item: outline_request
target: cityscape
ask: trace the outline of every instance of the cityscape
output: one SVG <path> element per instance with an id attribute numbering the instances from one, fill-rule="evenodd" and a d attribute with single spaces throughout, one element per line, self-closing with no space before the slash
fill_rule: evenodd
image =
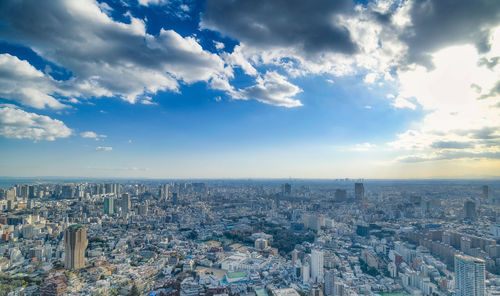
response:
<path id="1" fill-rule="evenodd" d="M 1 293 L 11 295 L 317 295 L 333 296 L 366 295 L 500 295 L 500 181 L 406 181 L 338 179 L 334 180 L 201 180 L 196 182 L 145 180 L 140 181 L 51 183 L 17 184 L 0 190 L 0 224 L 2 233 L 0 247 Z"/>
<path id="2" fill-rule="evenodd" d="M 0 296 L 500 296 L 500 0 L 0 0 Z"/>

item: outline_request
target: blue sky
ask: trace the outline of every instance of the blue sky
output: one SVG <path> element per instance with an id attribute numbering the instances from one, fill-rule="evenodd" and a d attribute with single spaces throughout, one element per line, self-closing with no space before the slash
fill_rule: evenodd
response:
<path id="1" fill-rule="evenodd" d="M 449 17 L 442 14 L 442 3 L 431 0 L 432 13 L 422 13 L 420 1 L 399 1 L 385 0 L 355 3 L 346 0 L 333 4 L 328 1 L 293 2 L 279 1 L 256 1 L 250 6 L 244 1 L 214 0 L 203 1 L 157 0 L 125 1 L 54 1 L 41 11 L 36 0 L 5 1 L 0 7 L 0 95 L 0 176 L 156 177 L 161 178 L 344 178 L 393 178 L 484 177 L 498 176 L 500 148 L 499 93 L 500 22 L 491 21 L 491 10 L 499 12 L 500 6 L 482 1 L 472 11 L 466 1 L 459 1 Z M 461 8 L 483 27 L 474 31 L 459 17 Z M 428 26 L 441 24 L 455 24 L 435 31 Z"/>

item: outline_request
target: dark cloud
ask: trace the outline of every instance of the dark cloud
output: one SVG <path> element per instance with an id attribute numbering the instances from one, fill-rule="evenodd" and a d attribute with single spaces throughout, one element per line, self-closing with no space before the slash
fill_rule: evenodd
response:
<path id="1" fill-rule="evenodd" d="M 315 54 L 323 51 L 347 53 L 355 53 L 356 45 L 351 39 L 347 29 L 335 24 L 334 20 L 335 14 L 346 13 L 352 6 L 351 1 L 347 0 L 332 1 L 328 0 L 314 0 L 309 1 L 297 0 L 276 0 L 272 1 L 262 0 L 247 1 L 243 0 L 207 0 L 206 9 L 202 16 L 201 26 L 222 33 L 252 46 L 265 47 L 293 47 L 302 51 L 306 54 Z"/>
<path id="2" fill-rule="evenodd" d="M 485 127 L 483 128 L 471 131 L 471 136 L 472 138 L 485 140 L 498 138 L 499 137 L 495 135 L 496 131 L 500 128 L 496 127 Z"/>
<path id="3" fill-rule="evenodd" d="M 494 67 L 498 64 L 500 60 L 500 56 L 499 56 L 489 59 L 485 58 L 481 58 L 478 63 L 479 66 L 486 66 L 488 69 L 493 70 Z"/>
<path id="4" fill-rule="evenodd" d="M 437 141 L 439 142 L 434 142 L 431 146 L 432 148 L 439 149 L 461 149 L 470 148 L 474 146 L 473 143 L 464 142 L 452 141 Z"/>
<path id="5" fill-rule="evenodd" d="M 489 30 L 500 22 L 500 0 L 414 0 L 410 12 L 412 26 L 408 28 L 401 37 L 409 45 L 408 62 L 417 62 L 431 67 L 429 54 L 446 46 L 457 44 L 474 43 L 480 52 L 488 52 L 491 46 L 488 44 Z"/>
<path id="6" fill-rule="evenodd" d="M 486 94 L 482 95 L 478 98 L 479 100 L 486 99 L 492 97 L 494 97 L 500 95 L 500 81 L 498 81 L 490 91 Z"/>

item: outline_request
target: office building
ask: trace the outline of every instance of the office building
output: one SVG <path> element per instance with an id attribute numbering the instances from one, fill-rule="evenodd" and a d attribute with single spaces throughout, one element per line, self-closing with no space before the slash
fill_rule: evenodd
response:
<path id="1" fill-rule="evenodd" d="M 355 199 L 358 200 L 363 200 L 365 196 L 365 191 L 363 183 L 355 183 Z"/>
<path id="2" fill-rule="evenodd" d="M 282 185 L 281 192 L 283 196 L 287 196 L 291 194 L 291 184 L 287 183 L 283 184 Z"/>
<path id="3" fill-rule="evenodd" d="M 121 203 L 122 214 L 127 214 L 131 209 L 131 199 L 129 194 L 128 193 L 124 193 L 122 196 Z"/>
<path id="4" fill-rule="evenodd" d="M 160 199 L 165 201 L 169 199 L 169 185 L 167 184 L 163 184 L 161 185 L 160 186 Z"/>
<path id="5" fill-rule="evenodd" d="M 104 214 L 111 215 L 114 213 L 114 199 L 111 197 L 106 197 L 104 200 Z"/>
<path id="6" fill-rule="evenodd" d="M 73 185 L 63 185 L 61 189 L 61 198 L 67 199 L 71 199 L 74 197 L 75 193 L 75 189 Z"/>
<path id="7" fill-rule="evenodd" d="M 464 209 L 465 219 L 471 220 L 472 221 L 476 219 L 476 207 L 475 202 L 469 200 L 464 203 Z"/>
<path id="8" fill-rule="evenodd" d="M 487 200 L 489 197 L 489 189 L 488 185 L 483 185 L 482 188 L 482 195 L 483 199 Z"/>
<path id="9" fill-rule="evenodd" d="M 469 256 L 461 255 L 455 255 L 455 296 L 485 296 L 485 261 L 481 259 Z"/>
<path id="10" fill-rule="evenodd" d="M 325 281 L 325 296 L 333 296 L 335 291 L 335 272 L 332 270 L 330 270 L 325 273 L 324 283 Z"/>
<path id="11" fill-rule="evenodd" d="M 64 235 L 65 247 L 65 268 L 67 269 L 76 270 L 85 267 L 85 251 L 88 243 L 86 235 L 86 230 L 84 226 L 78 225 L 73 225 L 68 227 L 65 231 Z"/>

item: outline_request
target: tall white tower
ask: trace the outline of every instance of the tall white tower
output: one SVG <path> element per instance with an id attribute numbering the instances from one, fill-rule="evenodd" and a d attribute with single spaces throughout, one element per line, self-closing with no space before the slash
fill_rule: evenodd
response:
<path id="1" fill-rule="evenodd" d="M 455 294 L 457 296 L 485 296 L 485 261 L 481 259 L 469 256 L 459 255 L 455 255 L 455 289 L 456 287 Z"/>
<path id="2" fill-rule="evenodd" d="M 323 274 L 324 258 L 323 251 L 314 249 L 311 252 L 311 274 L 312 280 L 317 281 L 323 278 Z"/>

